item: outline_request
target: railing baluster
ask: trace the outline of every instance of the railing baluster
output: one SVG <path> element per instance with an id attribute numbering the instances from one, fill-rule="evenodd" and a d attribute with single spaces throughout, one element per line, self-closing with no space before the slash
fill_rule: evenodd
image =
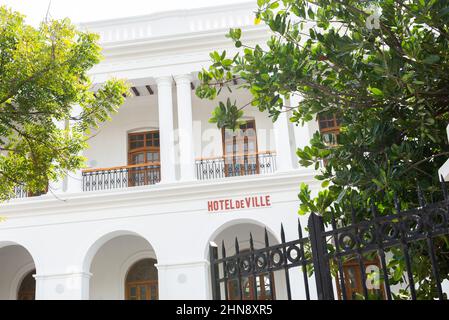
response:
<path id="1" fill-rule="evenodd" d="M 239 253 L 240 255 L 239 245 L 237 237 L 235 239 L 236 263 L 237 282 L 239 295 L 239 299 L 242 300 L 243 300 L 243 296 L 242 285 L 240 267 L 240 262 Z"/>
<path id="2" fill-rule="evenodd" d="M 342 297 L 343 300 L 347 300 L 347 295 L 346 291 L 345 278 L 344 272 L 343 270 L 342 259 L 340 255 L 340 248 L 339 244 L 337 227 L 335 217 L 333 213 L 332 214 L 332 220 L 331 222 L 332 226 L 333 236 L 335 244 L 336 255 L 339 274 L 340 282 Z"/>
<path id="3" fill-rule="evenodd" d="M 271 277 L 270 267 L 271 269 L 270 254 L 270 250 L 267 250 L 266 253 L 267 269 L 270 275 L 270 283 L 269 281 L 270 287 L 270 289 L 272 300 L 275 295 L 273 282 L 274 280 L 272 276 Z M 270 247 L 268 233 L 266 227 L 264 230 L 264 236 L 265 248 L 267 248 L 268 249 Z"/>
<path id="4" fill-rule="evenodd" d="M 387 266 L 386 261 L 384 248 L 383 244 L 382 233 L 380 232 L 379 221 L 378 222 L 379 217 L 378 217 L 376 208 L 372 204 L 371 210 L 374 221 L 374 234 L 378 248 L 378 254 L 380 258 L 381 262 L 381 264 L 384 280 L 387 298 L 387 300 L 392 300 L 391 287 L 390 289 L 389 275 Z"/>
<path id="5" fill-rule="evenodd" d="M 228 276 L 225 259 L 226 259 L 226 252 L 224 240 L 222 240 L 222 251 L 223 267 L 224 281 L 225 299 L 228 300 L 229 300 L 228 288 L 229 282 Z"/>
<path id="6" fill-rule="evenodd" d="M 407 242 L 405 233 L 404 228 L 400 228 L 401 230 L 401 247 L 403 252 L 406 265 L 407 272 L 407 276 L 409 281 L 410 292 L 411 294 L 412 300 L 416 300 L 416 295 L 415 282 L 414 282 L 412 269 L 411 262 L 409 254 L 409 243 Z M 401 217 L 401 208 L 400 203 L 397 197 L 395 195 L 395 200 L 394 200 L 397 212 Z M 401 222 L 404 223 L 403 218 L 402 216 L 401 218 Z"/>
<path id="7" fill-rule="evenodd" d="M 251 273 L 253 278 L 253 282 L 254 300 L 258 300 L 258 293 L 257 282 L 258 276 L 256 272 L 256 264 L 254 252 L 254 244 L 252 234 L 250 231 L 250 248 L 251 260 L 253 265 L 251 267 Z M 259 285 L 262 286 L 262 283 Z"/>
<path id="8" fill-rule="evenodd" d="M 361 274 L 362 285 L 363 293 L 365 300 L 369 300 L 368 288 L 367 290 L 366 280 L 367 280 L 365 267 L 364 265 L 363 256 L 360 244 L 360 241 L 357 240 L 356 247 L 357 245 L 357 258 L 359 265 L 359 267 Z M 354 227 L 354 231 L 355 239 L 357 235 L 359 230 L 356 220 L 356 216 L 354 207 L 353 206 L 351 202 L 351 214 L 352 224 Z"/>
<path id="9" fill-rule="evenodd" d="M 299 241 L 300 251 L 300 255 L 302 267 L 304 282 L 306 298 L 308 300 L 310 300 L 310 292 L 308 279 L 307 268 L 307 263 L 304 250 L 304 245 L 303 241 Z M 299 217 L 298 220 L 298 235 L 300 240 L 303 239 L 302 228 Z"/>
<path id="10" fill-rule="evenodd" d="M 220 284 L 219 279 L 219 272 L 218 265 L 215 260 L 218 260 L 218 249 L 215 243 L 210 243 L 209 248 L 210 246 L 210 260 L 211 266 L 212 288 L 212 292 L 213 300 L 221 300 Z"/>
<path id="11" fill-rule="evenodd" d="M 290 277 L 289 272 L 287 255 L 285 243 L 286 243 L 285 233 L 284 228 L 282 223 L 281 225 L 281 238 L 283 257 L 284 263 L 284 269 L 286 282 L 287 294 L 288 300 L 290 300 L 292 299 L 291 294 L 291 290 Z"/>
<path id="12" fill-rule="evenodd" d="M 425 217 L 427 221 L 424 225 L 425 227 L 426 241 L 429 252 L 429 256 L 431 261 L 431 267 L 433 276 L 435 280 L 438 297 L 442 301 L 444 298 L 441 283 L 439 271 L 438 266 L 438 261 L 435 253 L 433 237 L 432 233 L 433 227 L 432 215 L 426 215 Z M 418 185 L 418 191 L 421 195 L 420 200 L 420 204 L 423 208 L 426 206 L 425 199 Z M 421 219 L 425 218 L 421 216 Z"/>

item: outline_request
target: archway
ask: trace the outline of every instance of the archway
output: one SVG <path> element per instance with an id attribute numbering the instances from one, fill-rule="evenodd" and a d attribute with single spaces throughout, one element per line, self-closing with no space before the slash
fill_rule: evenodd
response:
<path id="1" fill-rule="evenodd" d="M 33 257 L 25 247 L 15 243 L 7 242 L 9 243 L 0 243 L 0 300 L 13 300 L 20 299 L 35 300 L 36 283 L 34 278 L 36 266 Z"/>
<path id="2" fill-rule="evenodd" d="M 21 281 L 17 295 L 17 300 L 35 300 L 36 282 L 33 276 L 37 272 L 34 269 L 27 274 L 26 274 L 22 281 Z"/>
<path id="3" fill-rule="evenodd" d="M 227 257 L 231 256 L 236 254 L 237 246 L 240 254 L 249 253 L 251 246 L 251 238 L 255 250 L 264 248 L 266 244 L 266 236 L 269 246 L 279 244 L 279 241 L 272 232 L 259 222 L 247 220 L 233 221 L 220 227 L 212 236 L 210 240 L 218 246 L 219 258 L 223 258 L 223 248 Z M 239 279 L 232 279 L 221 284 L 221 296 L 230 300 L 274 300 L 286 298 L 285 279 L 279 271 L 271 272 L 258 274 L 256 277 L 252 276 L 244 276 Z M 220 274 L 223 275 L 223 266 L 219 265 Z"/>
<path id="4" fill-rule="evenodd" d="M 95 300 L 118 300 L 131 299 L 135 300 L 139 298 L 151 300 L 158 297 L 157 259 L 155 251 L 148 241 L 142 237 L 134 233 L 128 232 L 115 232 L 106 235 L 101 238 L 92 246 L 87 255 L 85 263 L 89 266 L 87 270 L 92 274 L 90 281 L 90 299 Z M 134 284 L 133 290 L 128 284 Z"/>

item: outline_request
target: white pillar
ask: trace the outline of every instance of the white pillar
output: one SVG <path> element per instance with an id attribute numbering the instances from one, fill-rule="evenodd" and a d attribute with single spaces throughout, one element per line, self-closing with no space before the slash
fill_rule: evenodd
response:
<path id="1" fill-rule="evenodd" d="M 90 273 L 80 272 L 75 273 L 54 274 L 48 275 L 35 275 L 36 283 L 36 300 L 85 300 L 89 299 L 89 282 L 91 275 Z"/>
<path id="2" fill-rule="evenodd" d="M 161 170 L 161 183 L 167 183 L 174 182 L 176 178 L 175 153 L 174 142 L 173 109 L 172 88 L 172 77 L 162 77 L 157 79 L 156 79 L 158 90 L 158 103 L 160 142 Z"/>
<path id="3" fill-rule="evenodd" d="M 184 181 L 193 180 L 195 179 L 195 161 L 193 145 L 193 128 L 192 105 L 191 87 L 192 75 L 177 75 L 175 78 L 177 88 L 178 120 L 178 127 L 180 159 L 180 180 Z"/>
<path id="4" fill-rule="evenodd" d="M 297 163 L 298 161 L 296 156 L 295 139 L 293 132 L 292 124 L 290 121 L 290 113 L 284 110 L 279 116 L 274 124 L 274 129 L 276 149 L 276 163 L 278 171 L 288 171 L 297 168 Z"/>
<path id="5" fill-rule="evenodd" d="M 211 299 L 209 261 L 197 261 L 199 262 L 176 263 L 165 264 L 160 262 L 156 266 L 158 270 L 158 276 L 159 298 L 161 300 L 209 300 Z"/>

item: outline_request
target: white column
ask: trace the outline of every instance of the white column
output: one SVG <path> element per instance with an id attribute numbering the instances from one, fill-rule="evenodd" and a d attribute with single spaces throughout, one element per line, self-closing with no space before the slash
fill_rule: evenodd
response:
<path id="1" fill-rule="evenodd" d="M 197 261 L 199 262 L 175 263 L 165 264 L 159 262 L 156 266 L 158 270 L 158 276 L 159 298 L 161 300 L 211 300 L 209 261 Z"/>
<path id="2" fill-rule="evenodd" d="M 282 111 L 274 124 L 274 129 L 276 149 L 276 163 L 278 171 L 288 171 L 297 168 L 297 163 L 298 161 L 296 156 L 295 141 L 292 125 L 290 121 L 290 113 L 285 111 L 283 113 Z"/>
<path id="3" fill-rule="evenodd" d="M 161 166 L 161 183 L 167 183 L 174 182 L 176 179 L 175 152 L 174 143 L 173 111 L 172 86 L 172 77 L 162 77 L 157 79 L 156 79 L 158 90 L 158 103 L 160 142 Z"/>
<path id="4" fill-rule="evenodd" d="M 89 299 L 89 283 L 91 275 L 90 273 L 78 272 L 76 273 L 53 274 L 49 275 L 35 275 L 36 283 L 36 300 L 85 300 Z"/>
<path id="5" fill-rule="evenodd" d="M 193 126 L 192 107 L 191 84 L 192 79 L 191 75 L 177 75 L 175 78 L 177 88 L 178 120 L 179 149 L 180 153 L 180 180 L 184 181 L 193 180 L 195 179 L 195 162 L 193 144 Z"/>

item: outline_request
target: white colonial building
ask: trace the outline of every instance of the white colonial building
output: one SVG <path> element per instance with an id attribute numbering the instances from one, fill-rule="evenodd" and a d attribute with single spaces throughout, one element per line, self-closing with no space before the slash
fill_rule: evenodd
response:
<path id="1" fill-rule="evenodd" d="M 208 299 L 212 298 L 209 259 L 209 243 L 225 243 L 227 253 L 233 254 L 236 237 L 241 251 L 248 249 L 250 232 L 256 248 L 265 246 L 264 229 L 268 231 L 270 244 L 279 243 L 281 222 L 284 227 L 287 240 L 297 237 L 298 201 L 297 194 L 302 181 L 317 189 L 313 171 L 298 166 L 295 153 L 296 147 L 305 146 L 319 126 L 314 122 L 302 127 L 293 126 L 285 113 L 273 124 L 269 116 L 249 107 L 245 112 L 246 125 L 234 134 L 221 131 L 208 121 L 216 103 L 195 97 L 196 73 L 210 65 L 209 52 L 226 50 L 230 54 L 237 52 L 231 40 L 224 37 L 231 27 L 242 27 L 245 42 L 251 44 L 264 43 L 269 35 L 267 27 L 254 25 L 255 3 L 246 4 L 184 11 L 178 11 L 82 24 L 80 28 L 100 34 L 105 60 L 92 70 L 93 81 L 97 86 L 112 77 L 128 79 L 133 94 L 113 117 L 89 137 L 90 148 L 84 152 L 88 167 L 84 170 L 72 173 L 63 181 L 51 185 L 48 194 L 36 197 L 21 197 L 0 205 L 0 216 L 6 218 L 0 225 L 0 299 Z M 258 297 L 285 299 L 285 277 L 274 274 L 267 279 L 258 279 Z M 228 96 L 242 105 L 250 101 L 251 95 L 242 89 L 223 93 L 218 98 L 224 101 Z M 304 298 L 303 290 L 298 286 L 292 289 L 292 298 Z M 273 283 L 274 292 L 268 292 L 261 281 Z M 302 279 L 301 272 L 290 275 Z"/>

